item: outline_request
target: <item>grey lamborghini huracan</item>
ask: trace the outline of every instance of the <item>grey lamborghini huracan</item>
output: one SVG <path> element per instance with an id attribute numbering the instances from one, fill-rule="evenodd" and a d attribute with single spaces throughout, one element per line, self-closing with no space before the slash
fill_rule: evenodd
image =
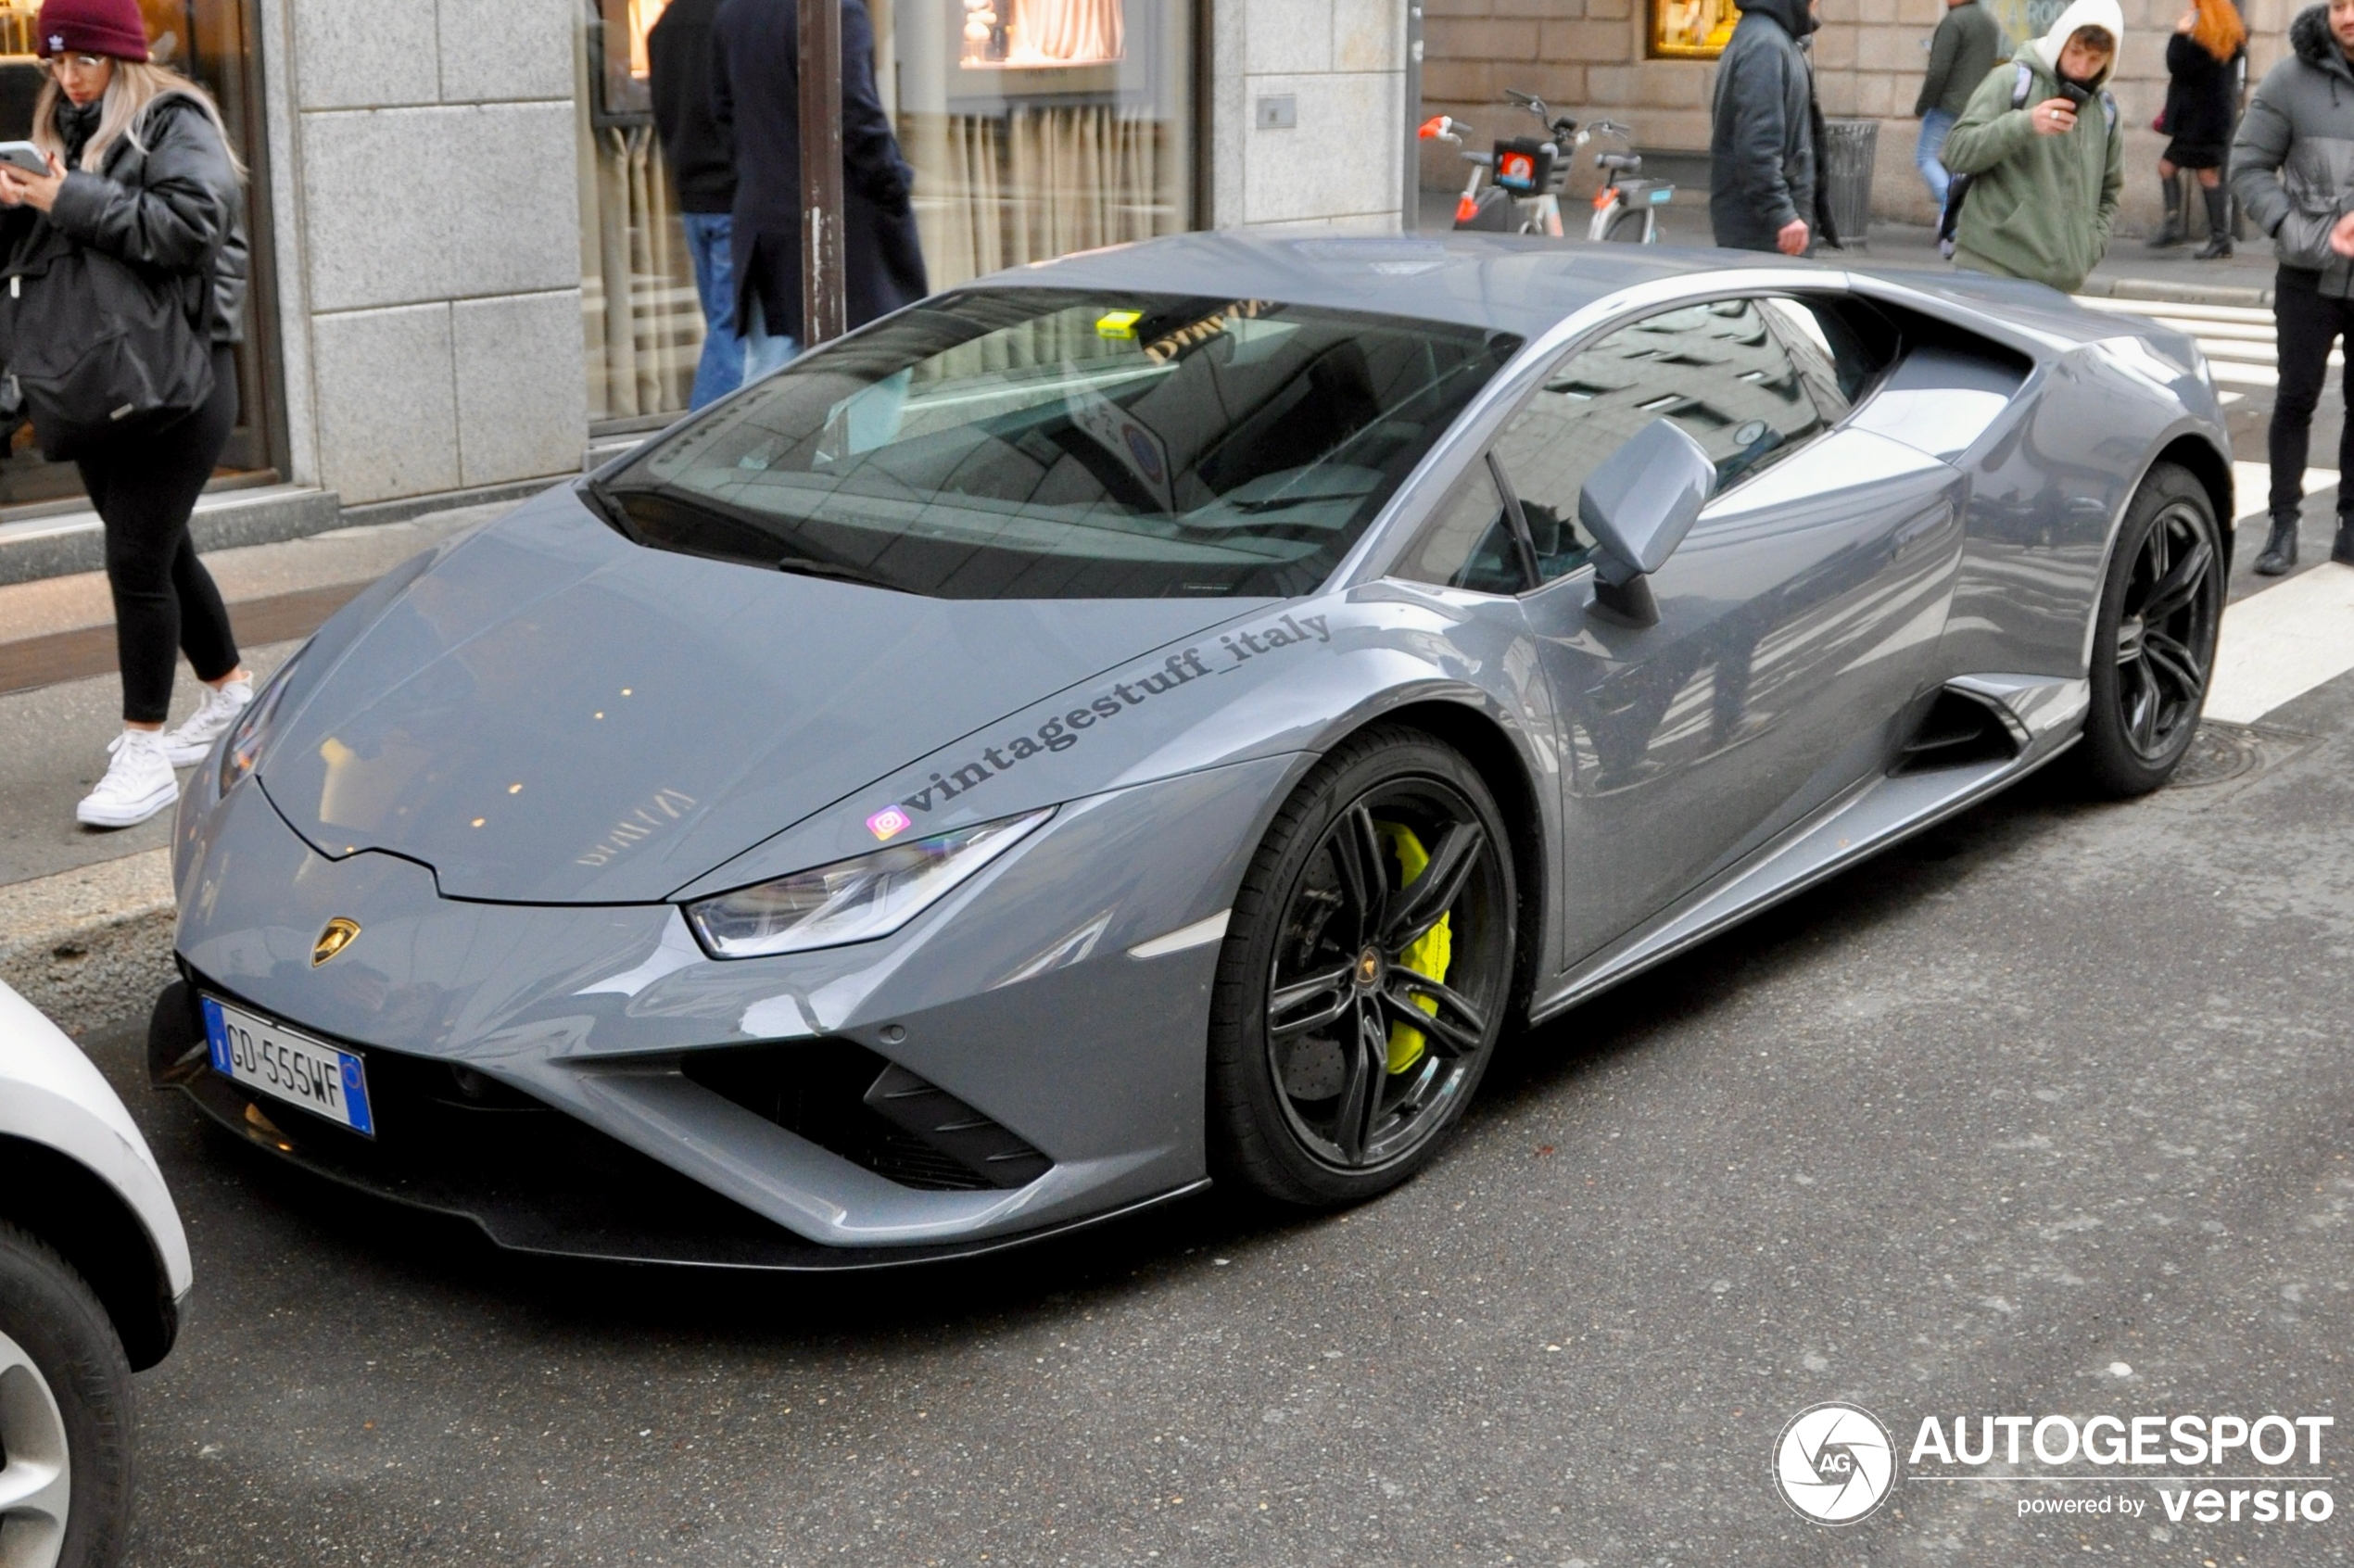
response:
<path id="1" fill-rule="evenodd" d="M 177 824 L 178 963 L 151 1031 L 152 1071 L 249 1140 L 355 1187 L 473 1219 L 508 1247 L 781 1269 L 899 1263 L 1005 1246 L 1230 1180 L 1296 1205 L 1362 1199 L 1424 1165 L 1471 1097 L 1501 1031 L 1553 1014 L 2064 755 L 2093 790 L 2131 794 L 2164 782 L 2196 727 L 2229 566 L 2232 470 L 2215 389 L 2190 340 L 2025 284 L 1502 237 L 1338 239 L 1193 234 L 1024 268 L 920 303 L 811 354 L 611 465 L 398 571 L 335 617 L 280 674 L 202 770 Z"/>

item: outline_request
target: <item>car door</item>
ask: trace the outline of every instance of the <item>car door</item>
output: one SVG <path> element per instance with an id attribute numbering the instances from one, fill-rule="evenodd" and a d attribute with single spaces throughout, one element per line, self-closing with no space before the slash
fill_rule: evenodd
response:
<path id="1" fill-rule="evenodd" d="M 1648 918 L 1845 789 L 1885 767 L 1943 628 L 1961 539 L 1962 476 L 1900 443 L 1836 424 L 1872 367 L 1841 361 L 1845 343 L 1803 301 L 1728 298 L 1660 312 L 1566 357 L 1500 434 L 1491 455 L 1525 526 L 1540 583 L 1523 605 L 1556 698 L 1566 831 L 1565 963 L 1572 963 Z M 1677 551 L 1650 581 L 1660 619 L 1637 626 L 1595 604 L 1588 566 L 1595 548 L 1575 525 L 1584 478 L 1636 431 L 1660 417 L 1677 421 L 1717 461 L 1720 489 Z"/>

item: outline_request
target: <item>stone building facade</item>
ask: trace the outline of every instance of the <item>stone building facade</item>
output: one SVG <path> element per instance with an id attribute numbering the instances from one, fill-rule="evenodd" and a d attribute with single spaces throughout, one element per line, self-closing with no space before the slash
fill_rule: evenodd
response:
<path id="1" fill-rule="evenodd" d="M 1689 0 L 1428 0 L 1423 112 L 1457 114 L 1481 130 L 1510 124 L 1501 95 L 1507 87 L 1535 92 L 1581 119 L 1604 116 L 1631 123 L 1643 148 L 1704 153 L 1715 70 L 1714 59 L 1662 57 L 1658 7 L 1684 5 Z M 1873 190 L 1875 217 L 1917 223 L 1930 221 L 1928 196 L 1911 164 L 1917 124 L 1910 116 L 1943 0 L 1821 0 L 1822 27 L 1816 39 L 1820 99 L 1827 115 L 1880 120 Z M 2164 45 L 2183 8 L 2181 0 L 2121 0 L 2128 32 L 2113 85 L 2125 132 L 2126 188 L 2120 234 L 2139 234 L 2156 224 L 2160 198 L 2154 168 L 2166 138 L 2149 128 L 2165 97 Z M 2292 0 L 2245 0 L 2250 30 L 2250 84 L 2286 53 L 2286 26 L 2300 6 Z M 1999 0 L 1998 11 L 2016 38 L 2057 11 L 2056 0 Z M 1423 183 L 1430 189 L 1455 188 L 1462 177 L 1449 149 L 1431 148 L 1423 157 Z"/>

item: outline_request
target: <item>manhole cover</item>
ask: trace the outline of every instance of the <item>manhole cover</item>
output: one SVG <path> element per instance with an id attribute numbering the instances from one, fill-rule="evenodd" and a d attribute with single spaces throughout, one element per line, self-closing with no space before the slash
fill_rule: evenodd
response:
<path id="1" fill-rule="evenodd" d="M 2265 761 L 2264 749 L 2256 732 L 2245 727 L 2214 721 L 2203 722 L 2171 778 L 2173 788 L 2194 788 L 2215 785 L 2240 778 L 2260 767 Z"/>

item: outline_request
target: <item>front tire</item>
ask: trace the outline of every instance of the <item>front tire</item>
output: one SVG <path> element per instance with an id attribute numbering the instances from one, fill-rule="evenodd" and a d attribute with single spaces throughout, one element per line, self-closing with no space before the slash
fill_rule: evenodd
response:
<path id="1" fill-rule="evenodd" d="M 131 1513 L 132 1387 L 130 1368 L 112 1323 L 81 1275 L 52 1248 L 11 1225 L 0 1221 L 0 1548 L 11 1568 L 102 1568 L 118 1561 L 127 1542 Z"/>
<path id="2" fill-rule="evenodd" d="M 2090 792 L 2107 798 L 2130 798 L 2159 789 L 2172 774 L 2195 737 L 2212 672 L 2225 586 L 2221 537 L 2207 490 L 2188 471 L 2170 463 L 2153 468 L 2129 509 L 2110 563 L 2095 622 L 2090 676 L 2090 702 L 2077 770 Z"/>
<path id="3" fill-rule="evenodd" d="M 1316 766 L 1277 815 L 1238 892 L 1218 971 L 1209 1036 L 1209 1127 L 1213 1171 L 1279 1202 L 1320 1208 L 1361 1201 L 1405 1181 L 1428 1162 L 1468 1103 L 1492 1053 L 1512 994 L 1517 906 L 1510 838 L 1488 789 L 1464 758 L 1423 732 L 1385 726 L 1349 739 Z"/>

